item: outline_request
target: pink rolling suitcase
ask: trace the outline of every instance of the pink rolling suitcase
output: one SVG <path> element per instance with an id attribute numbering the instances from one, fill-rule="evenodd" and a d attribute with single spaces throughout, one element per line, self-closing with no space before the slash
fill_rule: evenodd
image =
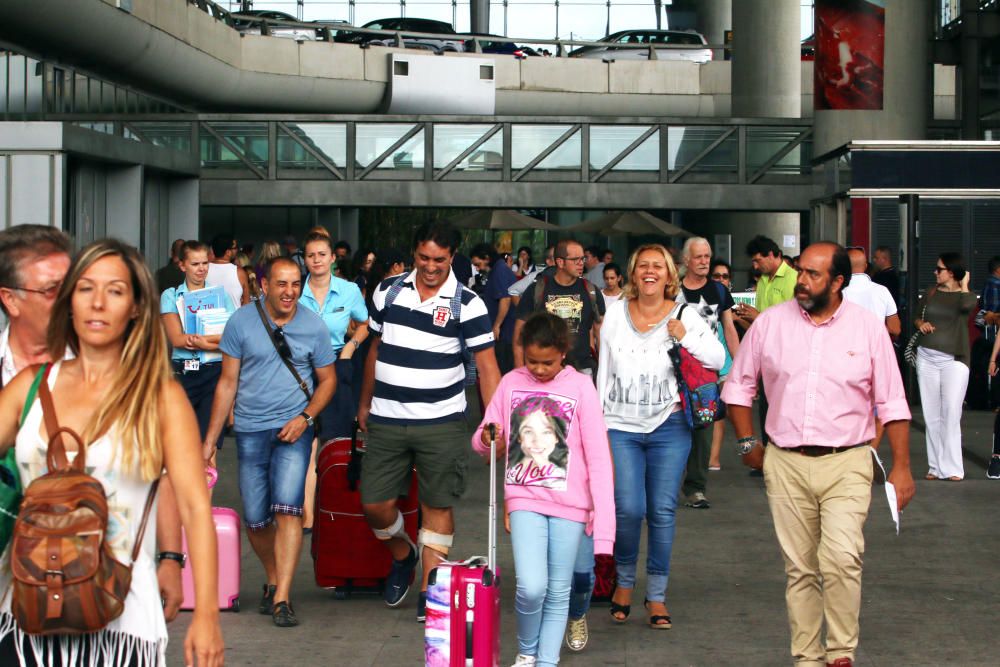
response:
<path id="1" fill-rule="evenodd" d="M 488 557 L 474 557 L 462 562 L 446 562 L 431 571 L 428 584 L 425 629 L 425 663 L 427 667 L 498 667 L 500 650 L 500 579 L 496 564 L 496 477 L 495 432 L 491 432 Z"/>
<path id="2" fill-rule="evenodd" d="M 218 562 L 218 605 L 221 610 L 239 611 L 240 607 L 239 597 L 240 589 L 241 555 L 240 520 L 237 512 L 230 508 L 212 507 L 212 514 L 217 536 Z M 181 606 L 181 610 L 194 610 L 195 593 L 192 568 L 189 563 L 182 571 L 183 602 Z M 214 486 L 218 473 L 212 469 L 206 471 L 209 478 L 209 487 Z M 182 532 L 184 554 L 188 554 L 186 539 Z"/>

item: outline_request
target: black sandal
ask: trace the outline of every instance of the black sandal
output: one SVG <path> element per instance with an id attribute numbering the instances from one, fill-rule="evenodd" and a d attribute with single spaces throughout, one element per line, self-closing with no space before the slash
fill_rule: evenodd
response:
<path id="1" fill-rule="evenodd" d="M 653 615 L 649 616 L 649 626 L 653 629 L 672 629 L 672 624 L 671 617 L 668 613 L 667 615 Z M 648 612 L 650 602 L 647 598 L 644 602 L 644 606 Z"/>
<path id="2" fill-rule="evenodd" d="M 631 605 L 629 604 L 624 605 L 613 602 L 613 594 L 610 603 L 610 612 L 614 621 L 617 623 L 624 623 L 629 617 L 631 609 Z M 620 619 L 617 614 L 623 614 Z"/>

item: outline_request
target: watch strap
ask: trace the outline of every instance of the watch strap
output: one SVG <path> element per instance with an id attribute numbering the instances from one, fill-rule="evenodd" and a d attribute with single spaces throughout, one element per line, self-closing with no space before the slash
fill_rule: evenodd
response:
<path id="1" fill-rule="evenodd" d="M 163 551 L 158 553 L 156 558 L 158 563 L 164 560 L 172 560 L 178 562 L 183 569 L 185 567 L 187 558 L 186 554 L 178 552 L 168 551 Z"/>

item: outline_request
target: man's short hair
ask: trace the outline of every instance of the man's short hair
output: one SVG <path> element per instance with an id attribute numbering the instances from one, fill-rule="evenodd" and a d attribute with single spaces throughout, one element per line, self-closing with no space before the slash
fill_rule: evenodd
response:
<path id="1" fill-rule="evenodd" d="M 491 265 L 492 265 L 496 258 L 497 254 L 493 246 L 488 243 L 478 243 L 470 252 L 470 257 L 475 258 L 487 259 Z"/>
<path id="2" fill-rule="evenodd" d="M 448 223 L 441 221 L 435 221 L 420 225 L 414 234 L 412 248 L 414 250 L 423 243 L 432 242 L 442 248 L 448 249 L 452 256 L 456 253 L 459 243 L 459 237 L 455 229 Z"/>
<path id="3" fill-rule="evenodd" d="M 209 249 L 208 245 L 203 242 L 196 240 L 183 241 L 177 256 L 181 261 L 185 261 L 189 253 L 192 252 L 202 251 L 207 253 Z"/>
<path id="4" fill-rule="evenodd" d="M 571 239 L 563 239 L 557 243 L 554 249 L 554 259 L 566 259 L 568 256 L 568 248 L 571 244 L 583 247 L 578 241 Z"/>
<path id="5" fill-rule="evenodd" d="M 703 243 L 708 246 L 710 254 L 711 252 L 711 244 L 705 237 L 690 237 L 684 243 L 681 254 L 681 261 L 685 264 L 690 259 L 691 253 L 691 249 L 695 244 Z"/>
<path id="6" fill-rule="evenodd" d="M 585 248 L 585 252 L 599 259 L 602 255 L 601 250 L 597 245 L 592 245 Z"/>
<path id="7" fill-rule="evenodd" d="M 759 253 L 762 257 L 772 253 L 776 257 L 780 257 L 782 254 L 780 247 L 771 239 L 762 235 L 757 235 L 747 243 L 745 250 L 747 256 L 752 257 Z"/>
<path id="8" fill-rule="evenodd" d="M 849 284 L 853 273 L 849 254 L 846 248 L 840 244 L 830 243 L 834 248 L 831 263 L 830 274 L 831 283 L 838 276 L 842 276 L 844 281 L 840 289 L 841 293 Z"/>
<path id="9" fill-rule="evenodd" d="M 351 247 L 349 243 L 343 240 L 339 240 L 334 244 L 332 249 L 335 254 L 338 249 L 342 249 L 346 250 L 347 255 L 351 255 Z"/>
<path id="10" fill-rule="evenodd" d="M 223 258 L 227 252 L 232 249 L 234 242 L 234 237 L 226 234 L 219 234 L 212 238 L 210 243 L 212 251 L 216 258 Z"/>
<path id="11" fill-rule="evenodd" d="M 989 274 L 993 274 L 1000 266 L 1000 256 L 994 255 L 996 256 L 991 257 L 988 263 L 988 270 Z"/>
<path id="12" fill-rule="evenodd" d="M 873 252 L 878 253 L 880 252 L 885 254 L 892 258 L 892 251 L 890 247 L 886 245 L 880 245 L 875 247 Z"/>
<path id="13" fill-rule="evenodd" d="M 11 288 L 23 286 L 23 277 L 20 272 L 25 261 L 42 258 L 54 254 L 71 254 L 71 244 L 69 236 L 57 228 L 45 225 L 21 224 L 0 231 L 0 286 Z"/>
<path id="14" fill-rule="evenodd" d="M 300 272 L 300 267 L 294 260 L 286 256 L 279 256 L 271 259 L 266 263 L 265 278 L 270 280 L 273 269 L 277 266 L 285 264 L 291 267 L 295 268 L 296 272 Z"/>

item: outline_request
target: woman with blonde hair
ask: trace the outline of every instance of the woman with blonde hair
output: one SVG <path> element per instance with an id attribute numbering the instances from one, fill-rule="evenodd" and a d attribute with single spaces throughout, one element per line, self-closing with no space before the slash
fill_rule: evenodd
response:
<path id="1" fill-rule="evenodd" d="M 265 277 L 268 263 L 272 260 L 282 255 L 282 249 L 278 242 L 273 240 L 266 240 L 261 246 L 254 268 L 254 272 L 258 279 L 258 287 L 261 287 L 261 279 Z"/>
<path id="2" fill-rule="evenodd" d="M 257 300 L 261 295 L 260 286 L 252 261 L 247 253 L 241 252 L 235 256 L 235 263 L 238 269 L 243 272 L 250 289 L 250 296 L 251 300 Z"/>
<path id="3" fill-rule="evenodd" d="M 725 351 L 712 330 L 695 310 L 676 303 L 679 286 L 678 272 L 670 253 L 662 244 L 641 245 L 630 257 L 627 270 L 629 279 L 622 298 L 608 308 L 601 331 L 597 391 L 602 402 L 614 462 L 616 521 L 615 559 L 618 582 L 611 601 L 611 615 L 619 624 L 628 618 L 635 583 L 642 521 L 645 517 L 648 531 L 647 576 L 645 602 L 651 629 L 669 629 L 672 622 L 665 603 L 674 530 L 675 509 L 691 445 L 691 431 L 680 406 L 675 369 L 667 351 L 678 344 L 708 368 L 719 370 L 725 361 Z"/>
<path id="4" fill-rule="evenodd" d="M 222 665 L 224 658 L 217 603 L 217 564 L 216 539 L 204 475 L 197 421 L 183 390 L 172 377 L 153 278 L 136 250 L 116 240 L 101 240 L 86 246 L 72 263 L 53 304 L 47 339 L 52 358 L 61 359 L 67 346 L 76 358 L 51 365 L 47 378 L 59 424 L 77 432 L 86 446 L 87 472 L 104 484 L 108 505 L 108 522 L 105 540 L 117 561 L 129 563 L 140 528 L 142 509 L 164 467 L 172 482 L 187 538 L 195 585 L 195 609 L 185 643 L 186 664 Z M 0 572 L 0 665 L 18 665 L 164 665 L 167 637 L 155 565 L 155 511 L 135 560 L 122 614 L 94 634 L 26 636 L 11 615 L 11 582 L 9 569 Z M 46 471 L 47 434 L 39 401 L 27 399 L 39 369 L 28 367 L 0 392 L 0 455 L 14 443 L 19 471 L 25 487 Z M 75 439 L 63 438 L 69 455 L 77 456 Z"/>

